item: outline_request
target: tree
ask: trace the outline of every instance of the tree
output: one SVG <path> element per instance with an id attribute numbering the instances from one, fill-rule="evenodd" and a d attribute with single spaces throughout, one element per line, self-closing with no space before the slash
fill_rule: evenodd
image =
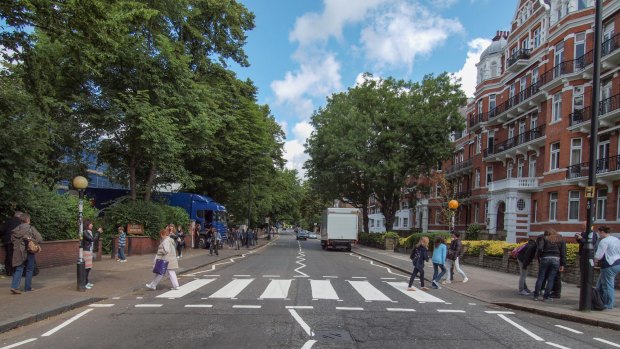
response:
<path id="1" fill-rule="evenodd" d="M 449 138 L 452 132 L 463 129 L 464 123 L 457 109 L 465 103 L 466 99 L 458 83 L 453 83 L 448 75 L 444 73 L 436 77 L 428 74 L 419 84 L 393 78 L 377 79 L 367 74 L 363 83 L 343 93 L 332 96 L 325 107 L 314 114 L 312 120 L 315 131 L 308 140 L 307 151 L 311 158 L 306 164 L 310 176 L 322 185 L 327 185 L 333 192 L 350 199 L 362 195 L 355 203 L 360 205 L 373 195 L 380 204 L 387 231 L 392 229 L 395 213 L 399 208 L 400 190 L 408 177 L 416 178 L 430 173 L 437 163 L 450 155 L 452 146 Z"/>

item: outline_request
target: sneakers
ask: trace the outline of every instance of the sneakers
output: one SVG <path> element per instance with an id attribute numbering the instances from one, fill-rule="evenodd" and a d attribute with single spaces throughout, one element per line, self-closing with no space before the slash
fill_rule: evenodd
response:
<path id="1" fill-rule="evenodd" d="M 430 290 L 429 289 L 428 287 L 421 287 L 421 290 L 426 291 Z"/>
<path id="2" fill-rule="evenodd" d="M 470 280 L 467 278 L 468 277 L 464 278 L 462 282 L 465 283 L 466 283 Z"/>
<path id="3" fill-rule="evenodd" d="M 92 289 L 93 286 L 95 286 L 91 283 L 87 283 L 85 286 L 86 289 Z"/>
<path id="4" fill-rule="evenodd" d="M 436 280 L 433 280 L 432 283 L 432 288 L 437 289 L 441 289 L 441 288 Z"/>
<path id="5" fill-rule="evenodd" d="M 409 287 L 408 286 L 407 291 L 416 291 L 416 289 L 411 287 Z"/>
<path id="6" fill-rule="evenodd" d="M 450 284 L 453 282 L 449 280 L 444 280 L 441 284 L 443 285 Z"/>
<path id="7" fill-rule="evenodd" d="M 529 293 L 528 291 L 524 289 L 525 290 L 520 291 L 519 294 L 520 295 L 524 296 L 528 296 L 530 295 L 530 291 Z"/>
<path id="8" fill-rule="evenodd" d="M 533 299 L 535 301 L 540 301 L 541 300 L 538 296 L 534 296 Z"/>
<path id="9" fill-rule="evenodd" d="M 152 290 L 157 290 L 155 289 L 157 288 L 149 283 L 148 282 L 145 286 L 149 289 Z"/>
<path id="10" fill-rule="evenodd" d="M 181 288 L 177 286 L 178 287 L 172 287 L 171 290 L 178 290 Z"/>
<path id="11" fill-rule="evenodd" d="M 22 293 L 21 290 L 12 288 L 10 290 L 12 294 L 20 294 Z"/>
<path id="12" fill-rule="evenodd" d="M 125 258 L 124 260 L 120 260 L 121 263 L 126 263 L 127 261 Z"/>

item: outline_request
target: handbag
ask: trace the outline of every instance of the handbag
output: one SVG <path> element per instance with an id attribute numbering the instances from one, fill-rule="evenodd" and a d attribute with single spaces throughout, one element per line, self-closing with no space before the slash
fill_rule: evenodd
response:
<path id="1" fill-rule="evenodd" d="M 27 252 L 31 254 L 35 254 L 39 253 L 42 249 L 41 249 L 40 245 L 33 240 L 32 239 L 28 239 L 26 243 L 26 248 Z"/>
<path id="2" fill-rule="evenodd" d="M 167 260 L 161 259 L 156 259 L 155 264 L 153 268 L 153 273 L 160 275 L 164 275 L 166 272 L 167 271 L 169 262 Z"/>

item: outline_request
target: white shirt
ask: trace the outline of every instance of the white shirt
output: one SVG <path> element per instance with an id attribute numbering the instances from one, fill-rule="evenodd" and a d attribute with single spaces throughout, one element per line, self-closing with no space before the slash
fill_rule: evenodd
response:
<path id="1" fill-rule="evenodd" d="M 610 235 L 605 238 L 599 240 L 597 249 L 595 255 L 595 260 L 601 260 L 604 256 L 606 260 L 609 265 L 613 265 L 616 261 L 620 259 L 620 239 Z"/>

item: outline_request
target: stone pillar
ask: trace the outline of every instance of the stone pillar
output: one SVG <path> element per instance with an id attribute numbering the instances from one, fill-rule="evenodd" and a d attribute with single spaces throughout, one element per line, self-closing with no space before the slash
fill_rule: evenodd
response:
<path id="1" fill-rule="evenodd" d="M 509 193 L 505 200 L 505 205 L 506 209 L 504 215 L 504 228 L 506 231 L 506 242 L 516 243 L 516 222 L 517 218 L 516 214 L 517 210 L 517 198 L 516 193 Z"/>

